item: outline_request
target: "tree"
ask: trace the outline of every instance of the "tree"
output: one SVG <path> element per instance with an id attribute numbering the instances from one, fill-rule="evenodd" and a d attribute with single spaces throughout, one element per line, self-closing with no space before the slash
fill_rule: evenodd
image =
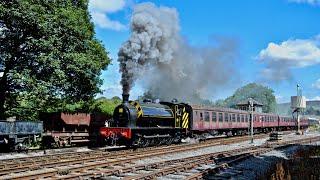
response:
<path id="1" fill-rule="evenodd" d="M 249 98 L 252 98 L 256 100 L 264 105 L 262 109 L 263 111 L 267 113 L 271 112 L 275 112 L 276 108 L 276 100 L 274 95 L 274 91 L 271 89 L 262 85 L 254 83 L 250 83 L 245 86 L 238 89 L 236 91 L 233 95 L 227 98 L 223 103 L 219 100 L 219 104 L 223 105 L 227 107 L 235 107 L 236 104 L 240 102 Z"/>
<path id="2" fill-rule="evenodd" d="M 2 72 L 2 77 L 0 77 L 0 119 L 13 115 L 19 115 L 19 109 L 31 109 L 36 111 L 49 109 L 53 110 L 61 105 L 70 103 L 71 104 L 81 101 L 86 102 L 92 100 L 93 96 L 97 93 L 102 82 L 99 76 L 102 70 L 106 68 L 110 61 L 108 54 L 103 46 L 95 37 L 94 27 L 88 11 L 88 0 L 2 0 L 0 3 L 0 72 Z"/>
<path id="3" fill-rule="evenodd" d="M 120 105 L 122 102 L 122 100 L 118 97 L 116 96 L 110 99 L 106 99 L 108 98 L 103 97 L 96 99 L 91 108 L 91 111 L 94 112 L 101 113 L 106 115 L 110 117 L 113 115 L 113 112 L 116 106 Z"/>

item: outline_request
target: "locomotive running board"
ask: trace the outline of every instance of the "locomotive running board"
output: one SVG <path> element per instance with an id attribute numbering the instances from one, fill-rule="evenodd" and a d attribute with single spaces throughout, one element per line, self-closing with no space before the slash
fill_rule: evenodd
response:
<path id="1" fill-rule="evenodd" d="M 169 134 L 163 135 L 161 135 L 157 134 L 159 135 L 147 136 L 145 135 L 142 137 L 147 138 L 158 138 L 171 137 Z"/>

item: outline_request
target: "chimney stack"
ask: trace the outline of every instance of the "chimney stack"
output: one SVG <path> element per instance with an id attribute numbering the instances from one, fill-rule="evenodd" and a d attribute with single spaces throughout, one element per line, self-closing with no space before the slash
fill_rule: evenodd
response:
<path id="1" fill-rule="evenodd" d="M 129 101 L 129 94 L 122 94 L 123 102 L 124 103 L 128 103 Z"/>

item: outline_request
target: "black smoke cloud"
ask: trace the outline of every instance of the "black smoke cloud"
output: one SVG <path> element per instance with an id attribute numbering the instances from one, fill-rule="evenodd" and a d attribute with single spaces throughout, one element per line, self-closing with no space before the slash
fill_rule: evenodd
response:
<path id="1" fill-rule="evenodd" d="M 213 94 L 216 90 L 220 90 L 227 85 L 234 79 L 238 79 L 237 71 L 235 71 L 234 62 L 238 54 L 236 40 L 221 38 L 216 38 L 205 47 L 195 47 L 191 45 L 181 36 L 180 31 L 178 12 L 174 8 L 162 7 L 157 7 L 151 3 L 143 3 L 135 6 L 131 20 L 131 36 L 121 47 L 118 54 L 118 60 L 120 64 L 120 71 L 122 75 L 121 83 L 123 87 L 123 93 L 129 93 L 130 89 L 134 86 L 135 81 L 139 79 L 144 88 L 162 100 L 170 100 L 173 98 L 196 103 L 199 99 L 193 97 L 205 98 L 214 96 Z"/>

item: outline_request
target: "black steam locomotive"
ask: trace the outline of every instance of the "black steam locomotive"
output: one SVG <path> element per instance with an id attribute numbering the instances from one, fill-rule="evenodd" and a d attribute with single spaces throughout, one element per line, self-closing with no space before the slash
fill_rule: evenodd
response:
<path id="1" fill-rule="evenodd" d="M 114 109 L 113 120 L 108 123 L 108 127 L 104 127 L 100 129 L 100 133 L 109 145 L 115 145 L 117 144 L 131 146 L 133 145 L 138 146 L 146 146 L 162 144 L 169 144 L 179 142 L 187 133 L 190 123 L 189 118 L 192 114 L 192 108 L 188 104 L 180 103 L 175 101 L 154 103 L 149 100 L 145 100 L 142 104 L 136 101 L 128 101 L 129 95 L 123 95 L 123 103 Z"/>

